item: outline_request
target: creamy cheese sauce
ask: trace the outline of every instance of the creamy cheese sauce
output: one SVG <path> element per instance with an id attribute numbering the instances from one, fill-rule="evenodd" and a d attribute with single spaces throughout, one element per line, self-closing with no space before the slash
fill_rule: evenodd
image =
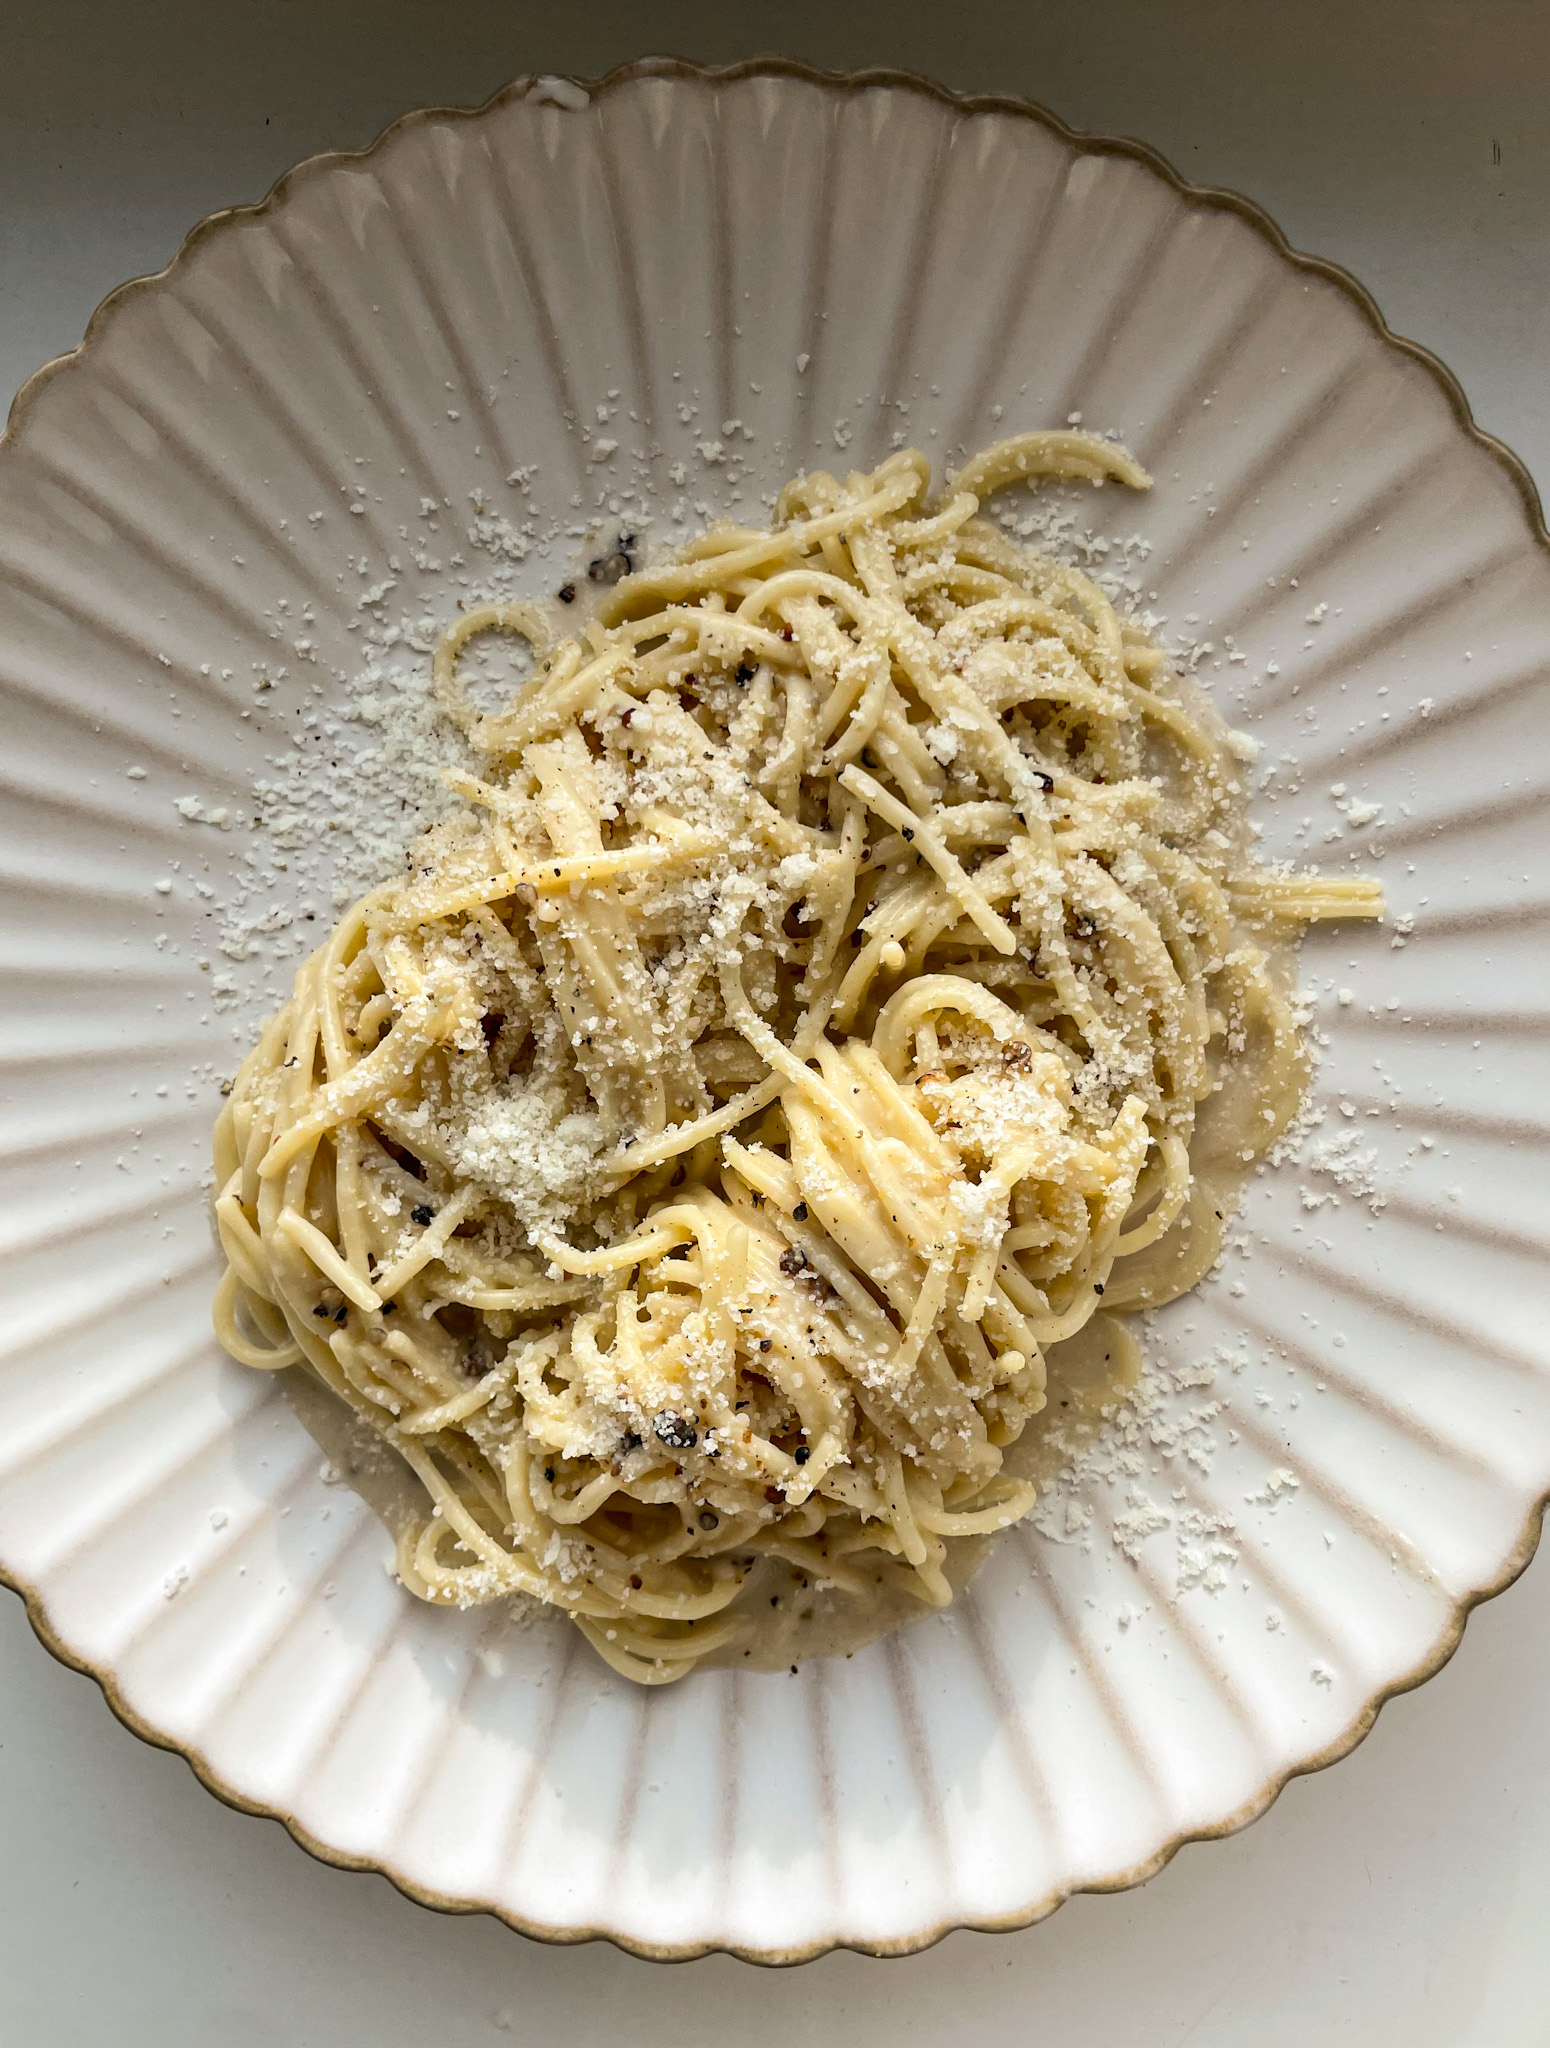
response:
<path id="1" fill-rule="evenodd" d="M 780 1672 L 814 1657 L 847 1656 L 940 1610 L 880 1577 L 868 1595 L 823 1586 L 776 1556 L 758 1559 L 732 1611 L 749 1617 L 747 1638 L 705 1655 L 704 1665 Z M 1046 1353 L 1046 1403 L 1006 1452 L 1005 1470 L 1047 1492 L 1098 1437 L 1142 1376 L 1145 1361 L 1132 1317 L 1098 1312 L 1079 1332 Z M 1248 1165 L 1243 1158 L 1258 1100 L 1255 1061 L 1222 1062 L 1214 1092 L 1200 1105 L 1191 1152 L 1193 1179 L 1187 1209 L 1170 1236 L 1167 1261 L 1158 1260 L 1154 1293 L 1170 1300 L 1210 1270 L 1241 1201 Z M 309 1373 L 279 1375 L 285 1400 L 324 1453 L 331 1482 L 344 1484 L 365 1501 L 395 1539 L 423 1515 L 423 1492 L 416 1477 L 387 1442 Z M 944 1570 L 956 1598 L 974 1580 L 1003 1534 L 956 1539 L 949 1547 Z M 1269 966 L 1278 986 L 1289 995 L 1296 986 L 1296 947 L 1289 943 L 1268 949 Z M 561 1611 L 516 1594 L 525 1619 L 561 1619 Z"/>

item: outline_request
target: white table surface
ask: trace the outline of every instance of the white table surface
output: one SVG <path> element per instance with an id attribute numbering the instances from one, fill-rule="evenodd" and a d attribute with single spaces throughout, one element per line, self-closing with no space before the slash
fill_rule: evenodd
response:
<path id="1" fill-rule="evenodd" d="M 956 1935 L 925 1956 L 885 1963 L 843 1954 L 779 1974 L 719 1958 L 667 1968 L 607 1948 L 546 1949 L 485 1918 L 443 1918 L 408 1903 L 384 1881 L 321 1867 L 273 1824 L 235 1814 L 204 1793 L 180 1759 L 144 1747 L 112 1718 L 94 1684 L 56 1664 L 33 1640 L 18 1600 L 0 1592 L 0 2039 L 7 2048 L 410 2048 L 467 2048 L 482 2043 L 775 2044 L 818 2031 L 847 2043 L 1060 2043 L 1069 2048 L 1539 2048 L 1550 2035 L 1550 1562 L 1474 1618 L 1456 1660 L 1422 1692 L 1390 1704 L 1365 1746 L 1335 1769 L 1293 1784 L 1266 1818 L 1228 1843 L 1189 1847 L 1143 1891 L 1074 1901 L 1046 1925 L 1011 1936 Z M 1433 347 L 1458 373 L 1481 422 L 1518 450 L 1550 491 L 1550 10 L 1539 0 L 1122 0 L 795 5 L 595 0 L 9 0 L 0 23 L 0 402 L 46 356 L 73 346 L 98 299 L 120 279 L 160 267 L 203 213 L 258 196 L 290 163 L 321 147 L 358 145 L 414 104 L 475 102 L 521 71 L 595 73 L 654 49 L 720 62 L 774 48 L 832 68 L 901 64 L 958 86 L 1041 98 L 1074 125 L 1143 137 L 1194 179 L 1238 188 L 1266 206 L 1297 245 L 1342 261 L 1370 286 L 1394 328 Z"/>

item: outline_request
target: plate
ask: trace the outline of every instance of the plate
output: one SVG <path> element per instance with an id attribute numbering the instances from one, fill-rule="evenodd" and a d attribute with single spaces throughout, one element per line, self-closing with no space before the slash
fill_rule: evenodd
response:
<path id="1" fill-rule="evenodd" d="M 546 1939 L 604 1936 L 651 1957 L 911 1951 L 955 1928 L 1025 1925 L 1078 1889 L 1118 1889 L 1264 1810 L 1290 1775 L 1334 1760 L 1456 1647 L 1467 1611 L 1527 1563 L 1550 1485 L 1550 1093 L 1544 1065 L 1550 992 L 1550 548 L 1528 473 L 1473 425 L 1455 381 L 1334 267 L 1295 254 L 1249 203 L 1190 187 L 1139 145 L 1076 136 L 1034 106 L 956 97 L 898 74 L 832 78 L 769 62 L 714 73 L 650 62 L 591 85 L 521 80 L 478 111 L 412 114 L 365 153 L 304 163 L 261 204 L 204 222 L 165 273 L 115 292 L 77 350 L 24 387 L 0 451 L 0 639 L 10 960 L 0 1436 L 0 1562 L 50 1649 L 98 1678 L 119 1714 L 234 1805 L 280 1817 L 307 1848 L 449 1910 L 488 1910 Z M 1271 854 L 1383 874 L 1392 916 L 1380 932 L 1315 934 L 1302 956 L 1321 1061 L 1300 1154 L 1255 1180 L 1218 1274 L 1154 1321 L 1146 1383 L 953 1609 L 853 1655 L 774 1675 L 709 1671 L 657 1692 L 618 1682 L 565 1625 L 426 1610 L 390 1579 L 386 1536 L 276 1381 L 227 1362 L 212 1343 L 206 1153 L 219 1089 L 331 903 L 327 876 L 377 858 L 362 794 L 411 803 L 434 746 L 378 714 L 424 654 L 421 623 L 472 589 L 546 590 L 627 526 L 668 538 L 722 511 L 750 518 L 797 467 L 866 465 L 910 441 L 944 467 L 1003 431 L 1075 419 L 1122 435 L 1158 480 L 1148 500 L 1062 500 L 1053 523 L 1170 635 L 1261 750 L 1256 808 Z"/>

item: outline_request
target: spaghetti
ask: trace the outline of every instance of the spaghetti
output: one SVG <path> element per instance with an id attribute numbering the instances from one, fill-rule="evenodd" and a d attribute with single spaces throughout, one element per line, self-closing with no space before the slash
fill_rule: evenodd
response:
<path id="1" fill-rule="evenodd" d="M 433 688 L 484 768 L 447 777 L 462 805 L 414 845 L 406 874 L 348 910 L 242 1068 L 216 1130 L 222 1343 L 250 1366 L 306 1365 L 393 1447 L 423 1488 L 424 1508 L 398 1537 L 398 1574 L 422 1598 L 467 1605 L 522 1591 L 565 1610 L 617 1671 L 658 1684 L 758 1632 L 743 1593 L 759 1560 L 777 1556 L 825 1588 L 899 1587 L 942 1605 L 950 1547 L 1019 1520 L 1034 1497 L 1003 1456 L 1044 1401 L 1045 1353 L 1095 1316 L 1172 1299 L 1212 1265 L 1223 1224 L 1191 1173 L 1198 1111 L 1213 1098 L 1232 1104 L 1232 1154 L 1252 1161 L 1293 1116 L 1305 1076 L 1302 1044 L 1269 950 L 1315 918 L 1379 915 L 1377 885 L 1279 873 L 1251 857 L 1237 742 L 1204 699 L 1080 571 L 1017 549 L 978 509 L 1002 485 L 1049 475 L 1148 484 L 1124 450 L 1082 433 L 1037 433 L 974 459 L 933 508 L 925 458 L 904 451 L 869 474 L 803 476 L 785 488 L 768 532 L 718 524 L 668 564 L 626 576 L 582 636 L 553 643 L 540 607 L 489 605 L 462 615 L 435 652 Z M 539 670 L 503 711 L 481 716 L 460 681 L 462 650 L 490 632 L 530 641 Z"/>

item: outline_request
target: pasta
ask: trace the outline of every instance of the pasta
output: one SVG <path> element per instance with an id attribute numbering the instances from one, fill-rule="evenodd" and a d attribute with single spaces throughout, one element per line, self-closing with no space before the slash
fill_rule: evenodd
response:
<path id="1" fill-rule="evenodd" d="M 715 525 L 670 562 L 625 576 L 579 637 L 553 640 L 545 608 L 509 603 L 465 611 L 435 651 L 433 688 L 483 768 L 447 777 L 460 805 L 412 848 L 407 874 L 358 901 L 310 960 L 236 1080 L 216 1130 L 222 1343 L 252 1367 L 307 1366 L 406 1461 L 424 1504 L 398 1537 L 398 1575 L 426 1600 L 471 1605 L 523 1591 L 566 1611 L 617 1671 L 659 1684 L 758 1636 L 747 1590 L 769 1557 L 861 1600 L 884 1585 L 944 1604 L 950 1549 L 1025 1516 L 1035 1494 L 1004 1457 L 1045 1400 L 1046 1354 L 1094 1318 L 1173 1298 L 1216 1259 L 1222 1204 L 1201 1187 L 1198 1129 L 1208 1105 L 1241 1168 L 1288 1124 L 1306 1077 L 1301 1039 L 1272 956 L 1311 919 L 1379 915 L 1376 885 L 1277 872 L 1251 856 L 1238 742 L 1200 694 L 1082 572 L 1019 549 L 979 509 L 1003 485 L 1048 476 L 1148 484 L 1122 448 L 1077 432 L 1009 439 L 973 460 L 933 506 L 928 462 L 910 450 L 842 481 L 816 472 L 787 485 L 769 531 Z M 458 667 L 465 648 L 489 633 L 530 642 L 537 673 L 500 712 L 476 711 Z"/>

